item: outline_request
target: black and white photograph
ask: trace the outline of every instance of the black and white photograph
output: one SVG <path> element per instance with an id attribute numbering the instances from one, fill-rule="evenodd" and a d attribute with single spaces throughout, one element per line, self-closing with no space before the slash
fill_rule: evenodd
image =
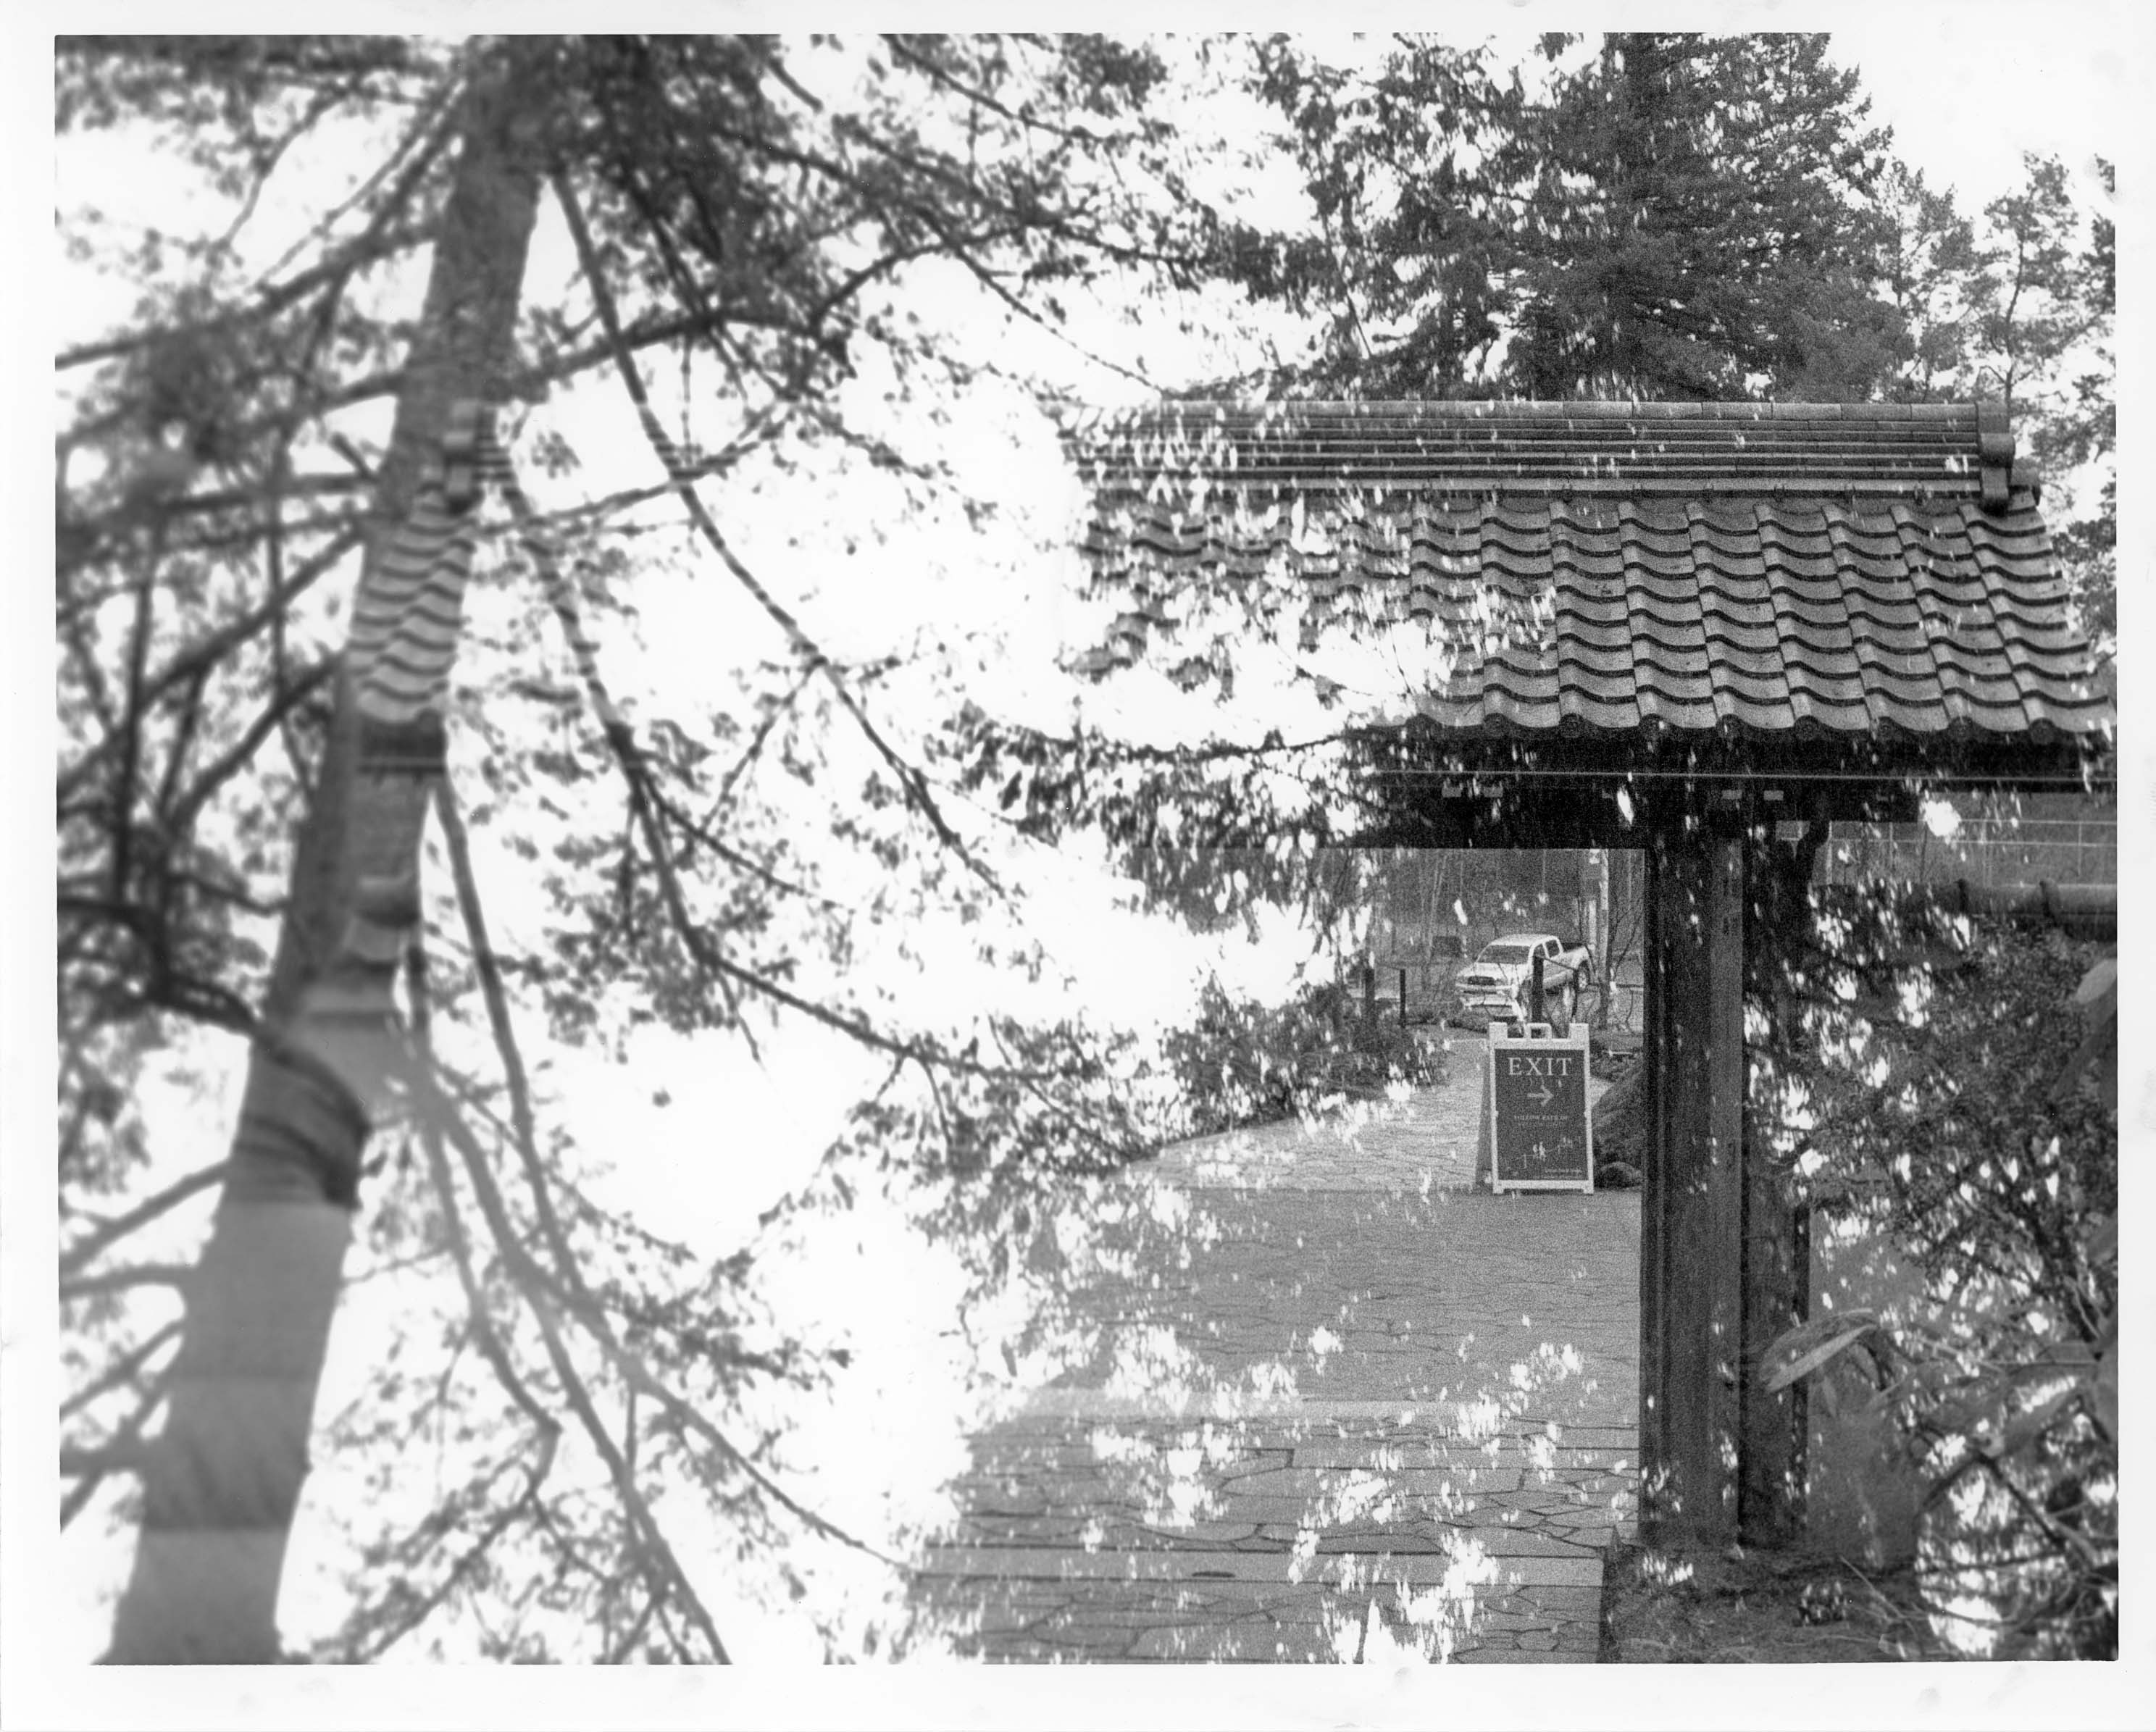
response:
<path id="1" fill-rule="evenodd" d="M 9 1725 L 2138 1725 L 2156 1658 L 2122 1468 L 2151 1300 L 2122 1238 L 2149 1109 L 2134 935 L 2155 766 L 2133 748 L 2148 535 L 2132 486 L 2120 542 L 2119 366 L 2138 366 L 2143 105 L 2156 27 L 2113 4 L 1572 7 L 1429 8 L 943 17 L 944 33 L 876 29 L 919 8 L 331 7 L 353 33 L 129 34 L 129 24 L 290 22 L 264 8 L 44 8 L 13 39 L 21 400 L 52 367 L 54 644 L 9 633 L 4 1642 Z M 26 429 L 14 494 L 33 573 L 45 522 Z"/>

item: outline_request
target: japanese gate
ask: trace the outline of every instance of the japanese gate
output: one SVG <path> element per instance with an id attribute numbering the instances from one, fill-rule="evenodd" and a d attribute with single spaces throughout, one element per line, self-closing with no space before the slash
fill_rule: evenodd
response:
<path id="1" fill-rule="evenodd" d="M 1767 1394 L 1751 1367 L 1808 1303 L 1804 1224 L 1754 1138 L 1747 1099 L 1745 985 L 1803 909 L 1813 853 L 1828 821 L 1908 819 L 1927 788 L 2082 788 L 2111 778 L 2112 715 L 2001 410 L 1964 405 L 1294 402 L 1254 407 L 1190 402 L 1092 418 L 1067 433 L 1094 495 L 1085 551 L 1095 590 L 1122 609 L 1091 672 L 1147 666 L 1198 692 L 1235 678 L 1217 627 L 1224 602 L 1269 623 L 1271 643 L 1299 643 L 1322 699 L 1341 691 L 1318 653 L 1340 638 L 1380 648 L 1406 684 L 1344 725 L 1383 816 L 1358 841 L 1386 847 L 1642 848 L 1647 859 L 1645 1147 L 1640 1266 L 1642 1524 L 1656 1540 L 1785 1538 L 1800 1516 L 1802 1457 L 1791 1393 Z"/>

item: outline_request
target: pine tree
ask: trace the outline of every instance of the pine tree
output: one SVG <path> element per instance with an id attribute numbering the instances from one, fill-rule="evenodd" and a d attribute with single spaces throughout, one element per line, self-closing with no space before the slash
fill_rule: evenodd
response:
<path id="1" fill-rule="evenodd" d="M 1324 238 L 1323 243 L 1239 235 L 1230 266 L 1254 292 L 1335 310 L 1333 341 L 1304 389 L 1411 397 L 1627 396 L 1681 399 L 1866 397 L 1887 368 L 1899 331 L 1892 307 L 1876 290 L 1890 229 L 1868 200 L 1883 165 L 1884 134 L 1869 126 L 1856 74 L 1833 66 L 1820 36 L 1699 37 L 1613 33 L 1579 64 L 1571 38 L 1548 38 L 1541 87 L 1500 79 L 1486 56 L 1424 38 L 1409 39 L 1368 77 L 1353 76 L 1277 44 L 1262 69 L 1260 88 L 1289 121 Z"/>

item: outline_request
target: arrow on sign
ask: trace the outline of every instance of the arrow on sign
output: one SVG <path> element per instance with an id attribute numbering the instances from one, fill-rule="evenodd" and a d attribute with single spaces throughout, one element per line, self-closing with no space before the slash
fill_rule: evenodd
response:
<path id="1" fill-rule="evenodd" d="M 1528 1093 L 1527 1099 L 1533 1099 L 1546 1109 L 1554 1098 L 1554 1092 L 1546 1081 L 1538 1091 Z"/>

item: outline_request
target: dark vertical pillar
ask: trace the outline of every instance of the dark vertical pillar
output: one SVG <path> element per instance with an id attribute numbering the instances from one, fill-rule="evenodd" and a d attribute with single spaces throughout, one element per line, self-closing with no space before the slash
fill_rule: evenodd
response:
<path id="1" fill-rule="evenodd" d="M 1740 1432 L 1740 1532 L 1748 1544 L 1785 1545 L 1798 1538 L 1804 1526 L 1807 1405 L 1802 1385 L 1771 1395 L 1760 1387 L 1755 1371 L 1768 1345 L 1809 1313 L 1810 1224 L 1791 1185 L 1779 1099 L 1782 1080 L 1801 1039 L 1789 971 L 1803 965 L 1810 935 L 1809 883 L 1827 829 L 1823 820 L 1811 826 L 1803 843 L 1779 847 L 1768 828 L 1754 833 L 1747 857 L 1746 986 L 1758 1043 L 1748 1050 L 1744 1145 L 1743 1352 Z"/>
<path id="2" fill-rule="evenodd" d="M 1661 853 L 1650 838 L 1645 849 L 1643 893 L 1639 912 L 1642 985 L 1641 1097 L 1646 1128 L 1640 1150 L 1642 1183 L 1639 1268 L 1639 1425 L 1641 1538 L 1652 1544 L 1661 1536 L 1661 1514 L 1669 1491 L 1664 1389 L 1668 1376 L 1663 1350 L 1666 1259 L 1664 1248 L 1665 1165 L 1659 1150 L 1667 1100 L 1662 1011 L 1671 998 L 1662 966 L 1665 954 L 1660 916 L 1666 881 Z"/>
<path id="3" fill-rule="evenodd" d="M 1743 1225 L 1744 855 L 1741 835 L 1710 830 L 1666 807 L 1655 813 L 1649 872 L 1649 1128 L 1642 1204 L 1641 1354 L 1643 1530 L 1651 1543 L 1721 1543 L 1737 1537 L 1741 1427 L 1739 1380 L 1743 1345 Z"/>

